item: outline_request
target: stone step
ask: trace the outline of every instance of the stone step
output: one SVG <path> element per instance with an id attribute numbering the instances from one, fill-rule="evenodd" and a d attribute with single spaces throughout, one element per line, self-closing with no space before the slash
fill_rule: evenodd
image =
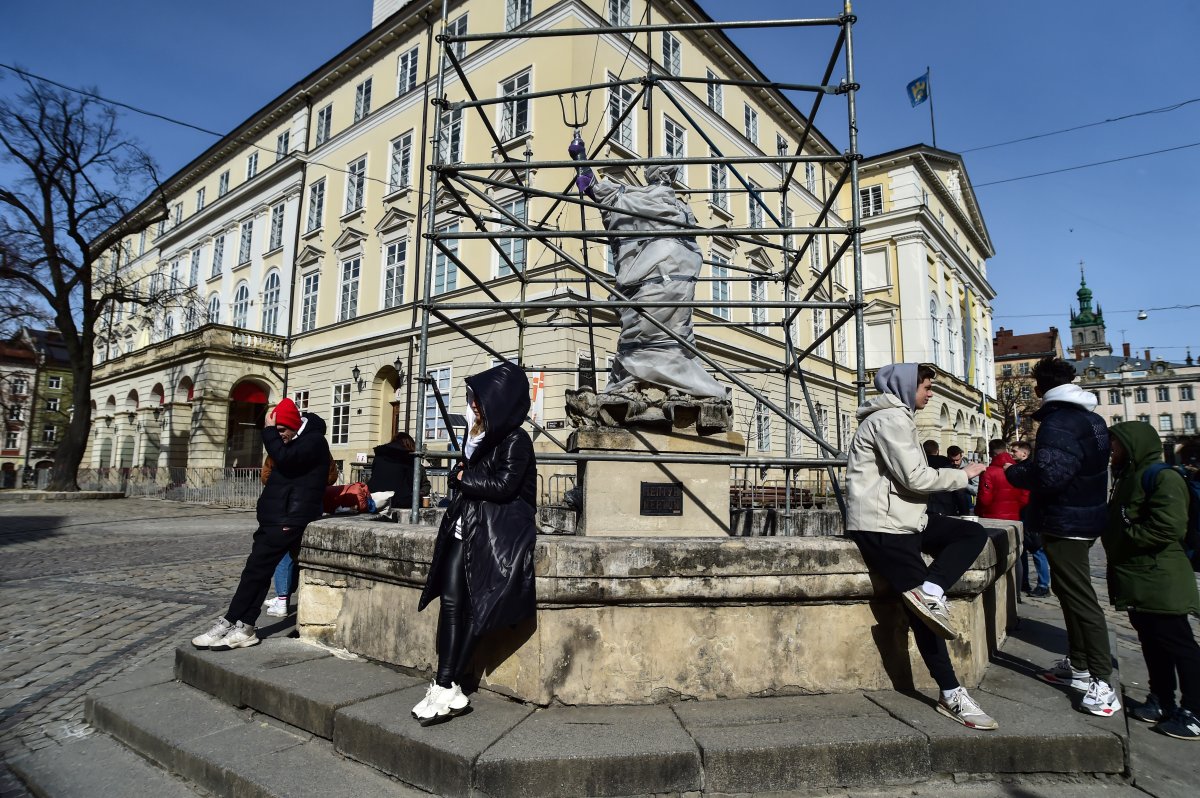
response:
<path id="1" fill-rule="evenodd" d="M 97 796 L 143 796 L 157 798 L 196 798 L 201 794 L 184 781 L 155 766 L 106 735 L 94 734 L 64 746 L 47 747 L 28 756 L 10 761 L 9 766 L 38 798 L 93 798 Z"/>

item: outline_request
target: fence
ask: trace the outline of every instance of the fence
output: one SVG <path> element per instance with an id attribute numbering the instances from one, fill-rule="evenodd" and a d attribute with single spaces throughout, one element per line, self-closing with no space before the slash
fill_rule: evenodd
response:
<path id="1" fill-rule="evenodd" d="M 232 507 L 253 508 L 261 492 L 260 468 L 208 468 L 140 467 L 136 468 L 80 468 L 77 480 L 81 489 L 115 492 L 124 492 L 127 497 L 163 499 L 182 502 L 219 504 Z"/>

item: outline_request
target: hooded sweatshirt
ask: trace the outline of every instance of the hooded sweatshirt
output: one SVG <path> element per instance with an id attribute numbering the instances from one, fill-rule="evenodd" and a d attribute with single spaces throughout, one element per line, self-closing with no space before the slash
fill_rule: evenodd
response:
<path id="1" fill-rule="evenodd" d="M 1147 496 L 1142 484 L 1145 469 L 1162 460 L 1162 443 L 1157 433 L 1148 423 L 1135 421 L 1116 424 L 1110 430 L 1112 437 L 1120 442 L 1127 453 L 1126 461 L 1114 475 L 1115 481 L 1102 540 L 1107 556 L 1110 601 L 1119 609 L 1135 609 L 1143 612 L 1177 615 L 1197 612 L 1200 608 L 1195 575 L 1182 546 L 1188 519 L 1188 489 L 1181 475 L 1170 469 L 1164 469 L 1157 477 L 1151 495 Z"/>
<path id="2" fill-rule="evenodd" d="M 1005 465 L 1012 465 L 1016 462 L 1008 452 L 1001 452 L 995 456 L 981 477 L 979 493 L 976 508 L 979 517 L 1018 521 L 1023 507 L 1029 502 L 1029 495 L 1028 491 L 1013 487 L 1005 475 Z"/>
<path id="3" fill-rule="evenodd" d="M 902 363 L 881 367 L 875 378 L 875 387 L 882 393 L 867 402 L 857 410 L 858 428 L 849 447 L 847 473 L 847 530 L 900 534 L 916 534 L 923 530 L 927 522 L 927 496 L 933 492 L 966 488 L 966 473 L 957 469 L 935 469 L 928 465 L 919 441 L 914 417 L 918 369 L 917 364 Z"/>

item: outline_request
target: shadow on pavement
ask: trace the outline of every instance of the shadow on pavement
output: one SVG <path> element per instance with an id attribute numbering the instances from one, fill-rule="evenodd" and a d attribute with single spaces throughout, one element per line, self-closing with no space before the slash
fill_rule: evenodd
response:
<path id="1" fill-rule="evenodd" d="M 42 540 L 62 534 L 59 530 L 64 526 L 67 516 L 27 515 L 6 516 L 0 517 L 0 547 Z"/>

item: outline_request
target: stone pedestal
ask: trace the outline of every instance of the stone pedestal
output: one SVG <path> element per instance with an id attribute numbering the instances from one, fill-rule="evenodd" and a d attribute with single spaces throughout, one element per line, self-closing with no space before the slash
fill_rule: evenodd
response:
<path id="1" fill-rule="evenodd" d="M 576 534 L 589 536 L 724 537 L 730 535 L 729 463 L 676 463 L 591 461 L 579 463 L 578 483 L 583 489 L 583 507 L 578 517 Z M 745 453 L 744 437 L 733 431 L 704 436 L 684 433 L 657 433 L 637 429 L 583 428 L 572 434 L 567 448 L 582 453 L 625 453 L 711 455 L 741 455 Z M 648 514 L 672 512 L 672 492 L 680 499 L 679 514 Z"/>

